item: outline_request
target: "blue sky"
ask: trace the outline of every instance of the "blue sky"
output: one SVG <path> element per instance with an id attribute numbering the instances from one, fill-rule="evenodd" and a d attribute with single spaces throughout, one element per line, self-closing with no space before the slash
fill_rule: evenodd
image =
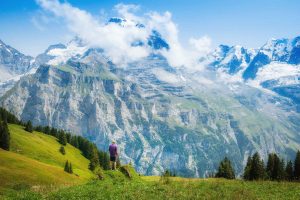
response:
<path id="1" fill-rule="evenodd" d="M 143 13 L 151 11 L 163 12 L 168 11 L 172 13 L 173 20 L 178 26 L 180 40 L 184 43 L 191 37 L 200 37 L 206 35 L 210 37 L 214 46 L 221 44 L 227 44 L 232 45 L 239 44 L 249 48 L 256 48 L 261 46 L 270 38 L 294 37 L 300 34 L 300 16 L 299 12 L 300 4 L 300 0 L 208 0 L 142 0 L 138 1 L 134 0 L 130 1 L 102 0 L 68 0 L 68 2 L 74 6 L 96 15 L 105 13 L 109 17 L 114 15 L 113 6 L 119 3 L 130 4 L 138 4 L 141 8 L 139 12 Z M 0 6 L 0 39 L 6 43 L 18 49 L 27 54 L 35 55 L 45 50 L 51 44 L 62 42 L 65 43 L 72 35 L 67 29 L 63 23 L 56 19 L 50 20 L 47 24 L 40 28 L 35 24 L 33 19 L 38 17 L 42 11 L 38 4 L 33 0 L 2 0 Z"/>

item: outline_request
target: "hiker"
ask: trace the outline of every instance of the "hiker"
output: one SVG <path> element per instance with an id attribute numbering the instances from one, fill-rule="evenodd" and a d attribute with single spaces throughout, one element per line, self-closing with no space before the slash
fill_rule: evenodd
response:
<path id="1" fill-rule="evenodd" d="M 111 164 L 111 168 L 112 170 L 116 170 L 116 162 L 118 154 L 117 151 L 117 146 L 115 142 L 116 141 L 112 141 L 112 143 L 109 147 L 110 159 Z"/>

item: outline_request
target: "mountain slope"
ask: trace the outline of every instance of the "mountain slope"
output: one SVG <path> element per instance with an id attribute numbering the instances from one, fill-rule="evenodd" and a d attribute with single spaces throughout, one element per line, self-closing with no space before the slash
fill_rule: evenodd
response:
<path id="1" fill-rule="evenodd" d="M 30 63 L 33 58 L 29 56 L 27 56 L 21 53 L 15 49 L 7 45 L 3 42 L 0 39 L 0 82 L 3 82 L 8 80 L 9 79 L 14 77 L 14 76 L 22 74 L 30 70 Z"/>
<path id="2" fill-rule="evenodd" d="M 11 151 L 5 151 L 0 149 L 0 159 L 1 163 L 0 170 L 0 179 L 6 181 L 1 181 L 0 188 L 11 188 L 20 184 L 24 184 L 30 187 L 34 186 L 38 187 L 49 186 L 55 184 L 57 188 L 62 185 L 72 185 L 84 182 L 93 177 L 93 175 L 88 168 L 89 161 L 81 155 L 79 150 L 68 144 L 65 148 L 67 154 L 63 155 L 59 152 L 60 145 L 54 137 L 36 132 L 30 133 L 25 131 L 24 128 L 18 125 L 9 124 L 9 128 L 11 135 Z M 72 162 L 74 174 L 70 175 L 64 171 L 64 165 L 67 159 Z"/>
<path id="3" fill-rule="evenodd" d="M 29 56 L 27 56 L 21 53 L 17 50 L 6 44 L 0 40 L 0 96 L 1 96 L 7 91 L 11 88 L 12 88 L 14 84 L 18 78 L 31 70 L 31 63 L 33 62 L 33 58 Z"/>
<path id="4" fill-rule="evenodd" d="M 69 174 L 63 171 L 63 166 L 59 167 L 52 165 L 46 164 L 22 155 L 12 152 L 8 152 L 0 149 L 0 159 L 1 163 L 0 170 L 0 177 L 1 181 L 0 186 L 0 190 L 6 188 L 16 188 L 20 185 L 29 188 L 33 186 L 39 187 L 48 186 L 53 184 L 57 184 L 56 188 L 62 185 L 71 185 L 82 182 L 78 177 Z"/>
<path id="5" fill-rule="evenodd" d="M 40 161 L 48 164 L 55 165 L 60 167 L 64 166 L 67 159 L 72 163 L 74 169 L 74 173 L 79 175 L 79 177 L 87 179 L 87 178 L 91 177 L 92 173 L 88 170 L 89 160 L 82 156 L 80 150 L 76 148 L 69 144 L 65 145 L 66 155 L 62 155 L 59 151 L 60 145 L 57 140 L 57 139 L 51 136 L 41 133 L 35 132 L 31 134 L 22 129 L 22 127 L 15 125 L 10 125 L 9 130 L 13 133 L 11 136 L 11 151 L 15 152 Z"/>
<path id="6" fill-rule="evenodd" d="M 147 46 L 152 53 L 146 58 L 120 66 L 114 64 L 101 48 L 89 48 L 80 38 L 76 38 L 66 45 L 59 44 L 50 46 L 44 53 L 37 56 L 32 66 L 38 68 L 35 73 L 22 78 L 0 100 L 0 104 L 25 121 L 32 120 L 35 125 L 48 125 L 63 129 L 67 129 L 76 134 L 82 135 L 92 141 L 105 150 L 112 139 L 116 140 L 120 146 L 121 158 L 124 163 L 132 162 L 138 172 L 146 174 L 159 174 L 166 169 L 172 169 L 182 176 L 205 176 L 216 169 L 218 162 L 225 156 L 230 157 L 238 174 L 242 171 L 248 156 L 257 150 L 265 159 L 268 153 L 275 151 L 286 159 L 293 158 L 295 152 L 299 147 L 300 114 L 299 97 L 299 75 L 298 56 L 299 38 L 276 40 L 271 40 L 259 49 L 246 49 L 240 46 L 230 46 L 222 45 L 208 57 L 210 64 L 210 69 L 199 72 L 191 71 L 185 68 L 175 68 L 169 65 L 167 60 L 160 52 L 170 50 L 170 46 L 158 31 L 153 30 L 145 42 L 133 41 L 132 46 Z M 144 25 L 113 17 L 108 23 L 115 23 L 124 28 L 131 26 L 145 29 Z"/>
<path id="7" fill-rule="evenodd" d="M 20 80 L 13 89 L 1 98 L 1 104 L 23 120 L 32 120 L 34 124 L 49 125 L 60 128 L 68 127 L 73 132 L 84 136 L 95 142 L 98 146 L 106 149 L 111 139 L 115 139 L 119 145 L 123 163 L 132 163 L 140 173 L 151 174 L 159 174 L 166 169 L 173 169 L 179 174 L 185 176 L 204 176 L 215 170 L 219 161 L 227 155 L 233 161 L 236 171 L 240 173 L 249 155 L 256 151 L 265 156 L 274 150 L 286 158 L 292 158 L 296 149 L 299 148 L 298 123 L 299 115 L 285 110 L 294 109 L 294 105 L 286 99 L 266 94 L 254 88 L 240 86 L 240 91 L 236 93 L 232 92 L 225 86 L 205 80 L 194 73 L 190 74 L 170 67 L 164 58 L 153 55 L 144 60 L 132 64 L 126 68 L 118 68 L 101 55 L 101 51 L 90 50 L 80 58 L 71 59 L 65 64 L 52 66 L 42 65 L 35 74 Z M 278 102 L 282 106 L 277 106 L 274 102 Z"/>

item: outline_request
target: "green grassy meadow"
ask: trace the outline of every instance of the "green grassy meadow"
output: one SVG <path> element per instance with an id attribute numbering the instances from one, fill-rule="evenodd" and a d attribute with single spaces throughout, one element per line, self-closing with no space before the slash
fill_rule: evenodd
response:
<path id="1" fill-rule="evenodd" d="M 162 199 L 188 199 L 192 200 L 197 199 L 213 199 L 238 200 L 243 199 L 247 200 L 258 199 L 300 199 L 300 183 L 288 183 L 284 182 L 280 183 L 276 182 L 248 182 L 237 180 L 213 179 L 194 179 L 172 178 L 166 183 L 161 181 L 159 177 L 143 177 L 132 179 L 126 178 L 121 172 L 117 171 L 115 172 L 106 172 L 104 180 L 91 181 L 87 183 L 69 187 L 66 187 L 43 195 L 39 193 L 35 193 L 29 190 L 25 191 L 11 192 L 6 195 L 6 199 L 45 199 L 54 200 L 59 199 L 63 200 L 72 199 L 117 199 L 132 200 L 139 199 L 143 200 Z"/>
<path id="2" fill-rule="evenodd" d="M 69 144 L 64 147 L 67 154 L 63 155 L 59 152 L 60 145 L 61 146 L 55 137 L 34 131 L 33 133 L 29 133 L 24 130 L 22 126 L 10 124 L 9 128 L 11 135 L 11 151 L 25 156 L 44 163 L 62 168 L 64 167 L 66 160 L 70 161 L 72 163 L 74 172 L 76 174 L 82 179 L 88 180 L 94 175 L 88 170 L 89 160 L 82 156 L 80 150 L 76 148 Z"/>
<path id="3" fill-rule="evenodd" d="M 36 190 L 42 190 L 45 188 L 58 188 L 62 186 L 68 186 L 87 182 L 89 180 L 94 177 L 93 173 L 88 168 L 89 160 L 82 156 L 79 150 L 68 144 L 65 146 L 66 154 L 62 155 L 59 151 L 60 145 L 54 137 L 37 132 L 30 133 L 25 131 L 22 126 L 10 124 L 9 128 L 11 135 L 11 147 L 10 151 L 5 151 L 0 148 L 0 192 L 7 189 L 16 188 L 33 188 Z M 64 172 L 64 165 L 67 159 L 72 162 L 74 173 L 73 175 Z"/>
<path id="4" fill-rule="evenodd" d="M 185 179 L 171 178 L 170 183 L 163 183 L 158 180 L 148 181 L 153 177 L 148 177 L 145 179 L 131 181 L 127 180 L 107 180 L 94 182 L 84 185 L 67 188 L 54 193 L 50 194 L 47 199 L 67 199 L 71 197 L 70 199 L 150 199 L 226 199 L 230 200 L 251 199 L 300 199 L 300 185 L 296 183 L 284 183 L 262 182 L 247 182 L 235 180 L 231 181 L 222 179 Z"/>
<path id="5" fill-rule="evenodd" d="M 211 178 L 207 179 L 189 178 L 171 177 L 162 179 L 158 176 L 141 176 L 136 173 L 132 167 L 126 166 L 122 168 L 127 170 L 107 171 L 103 171 L 103 180 L 97 180 L 95 175 L 88 170 L 88 160 L 82 156 L 80 151 L 69 144 L 65 147 L 66 151 L 66 155 L 62 155 L 59 151 L 60 145 L 54 137 L 37 132 L 29 133 L 23 130 L 23 127 L 10 124 L 9 128 L 11 135 L 11 151 L 0 150 L 0 199 L 47 199 L 51 200 L 62 199 L 112 199 L 116 200 L 121 199 L 146 199 L 177 199 L 226 199 L 230 200 L 251 199 L 300 199 L 300 183 L 292 182 L 274 182 L 266 181 L 250 182 L 239 180 L 231 180 Z M 72 161 L 74 174 L 67 174 L 63 169 L 66 160 Z"/>

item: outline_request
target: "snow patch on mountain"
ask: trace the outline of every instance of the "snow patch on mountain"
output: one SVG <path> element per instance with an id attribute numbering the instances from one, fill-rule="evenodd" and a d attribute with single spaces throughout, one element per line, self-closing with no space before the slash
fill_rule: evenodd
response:
<path id="1" fill-rule="evenodd" d="M 295 101 L 294 97 L 298 92 L 299 90 L 297 89 L 299 84 L 300 84 L 300 65 L 292 65 L 284 63 L 277 62 L 273 62 L 267 65 L 266 65 L 258 70 L 257 74 L 255 79 L 246 81 L 246 84 L 253 87 L 257 88 L 266 93 L 276 95 L 282 95 L 286 97 L 290 98 Z M 285 88 L 290 91 L 287 93 L 280 93 L 281 89 L 285 89 Z M 289 89 L 290 87 L 294 88 L 296 89 Z M 278 89 L 281 88 L 280 90 Z"/>
<path id="2" fill-rule="evenodd" d="M 83 55 L 88 49 L 88 47 L 84 46 L 79 46 L 78 44 L 74 43 L 70 43 L 70 44 L 65 47 L 67 48 L 56 48 L 49 50 L 49 52 L 47 54 L 54 57 L 54 58 L 49 61 L 48 60 L 48 64 L 53 65 L 58 65 L 64 63 L 65 63 L 71 58 L 75 57 L 79 57 Z"/>
<path id="3" fill-rule="evenodd" d="M 271 63 L 267 65 L 262 68 L 260 68 L 257 74 L 256 81 L 261 82 L 268 80 L 274 79 L 278 79 L 284 77 L 291 76 L 295 76 L 300 75 L 300 65 L 292 65 L 284 63 L 274 62 Z"/>

